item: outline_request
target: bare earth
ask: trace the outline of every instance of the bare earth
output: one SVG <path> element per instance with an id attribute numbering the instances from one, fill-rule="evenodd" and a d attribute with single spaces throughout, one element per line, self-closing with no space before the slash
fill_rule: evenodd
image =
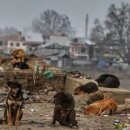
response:
<path id="1" fill-rule="evenodd" d="M 1 124 L 0 126 L 0 130 L 71 130 L 71 128 L 66 127 L 62 126 L 57 123 L 55 127 L 53 127 L 50 125 L 52 120 L 53 110 L 54 107 L 52 103 L 50 102 L 49 102 L 53 96 L 53 93 L 52 93 L 48 95 L 38 95 L 39 98 L 42 99 L 42 103 L 35 103 L 25 104 L 25 108 L 23 110 L 24 113 L 20 126 L 9 126 L 5 124 Z M 75 128 L 78 130 L 114 130 L 114 128 L 113 123 L 114 119 L 118 119 L 122 122 L 124 122 L 126 121 L 128 117 L 126 116 L 117 115 L 113 116 L 87 116 L 83 115 L 81 110 L 79 110 L 80 107 L 77 103 L 76 105 L 76 109 L 77 115 L 76 119 L 78 120 L 79 128 Z M 129 88 L 130 84 L 129 79 L 130 79 L 130 75 L 127 74 L 123 72 L 115 71 L 114 74 L 116 74 L 119 78 L 121 82 L 121 87 L 124 88 Z M 102 73 L 111 72 L 113 73 L 114 72 L 109 70 L 107 71 L 101 71 L 89 70 L 87 71 L 89 75 L 95 78 L 100 74 Z M 3 115 L 3 109 L 0 108 L 0 116 L 2 119 Z M 5 91 L 3 90 L 1 89 L 1 91 Z"/>
<path id="2" fill-rule="evenodd" d="M 64 127 L 62 126 L 57 123 L 55 127 L 51 127 L 51 123 L 53 110 L 53 105 L 50 103 L 45 102 L 43 103 L 36 103 L 26 104 L 24 110 L 23 109 L 24 115 L 21 122 L 20 126 L 9 126 L 5 124 L 0 125 L 0 130 L 48 130 L 69 130 L 72 128 Z M 125 117 L 117 116 L 105 116 L 107 117 L 101 116 L 84 116 L 81 112 L 77 112 L 77 116 L 76 119 L 78 120 L 79 128 L 76 129 L 79 130 L 112 130 L 114 129 L 113 125 L 113 121 L 114 119 L 125 120 Z M 3 114 L 3 111 L 0 112 L 1 118 Z"/>

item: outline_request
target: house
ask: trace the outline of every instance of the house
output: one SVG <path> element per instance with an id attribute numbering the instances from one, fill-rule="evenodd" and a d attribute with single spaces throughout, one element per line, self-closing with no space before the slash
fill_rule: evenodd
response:
<path id="1" fill-rule="evenodd" d="M 63 53 L 59 53 L 52 55 L 48 56 L 44 56 L 44 61 L 45 59 L 46 63 L 51 64 L 55 66 L 63 69 L 66 68 L 70 68 L 72 65 L 72 60 L 70 56 L 68 56 L 70 55 L 65 52 L 61 52 Z"/>
<path id="2" fill-rule="evenodd" d="M 57 43 L 65 47 L 68 47 L 70 44 L 71 40 L 72 39 L 66 36 L 62 36 L 58 35 L 56 36 L 50 36 L 50 37 L 47 41 L 46 39 L 46 44 L 51 43 Z"/>
<path id="3" fill-rule="evenodd" d="M 5 53 L 9 53 L 15 48 L 19 48 L 22 44 L 23 46 L 24 39 L 25 38 L 21 37 L 21 33 L 19 31 L 18 33 L 9 35 L 8 36 L 4 36 L 0 37 L 1 40 L 4 41 L 5 50 L 4 51 Z"/>
<path id="4" fill-rule="evenodd" d="M 29 54 L 33 54 L 37 48 L 37 47 L 42 45 L 43 44 L 43 40 L 42 35 L 41 35 L 38 33 L 33 33 L 29 32 L 31 33 L 23 34 L 25 38 L 25 39 L 26 53 Z"/>
<path id="5" fill-rule="evenodd" d="M 0 53 L 4 53 L 2 52 L 6 49 L 7 45 L 5 40 L 4 39 L 0 39 Z"/>
<path id="6" fill-rule="evenodd" d="M 71 44 L 70 45 L 69 50 L 70 56 L 71 56 L 73 60 L 73 64 L 74 66 L 77 65 L 81 65 L 86 66 L 84 65 L 90 64 L 91 57 L 92 59 L 94 56 L 94 45 L 96 45 L 92 42 L 83 38 L 76 38 L 74 39 L 73 39 Z"/>
<path id="7" fill-rule="evenodd" d="M 37 50 L 35 52 L 36 55 L 42 57 L 46 60 L 47 63 L 51 64 L 60 68 L 69 67 L 71 66 L 72 60 L 69 55 L 69 46 L 71 39 L 66 37 L 67 36 L 50 36 L 50 39 L 47 40 L 45 44 L 43 44 L 37 48 Z"/>
<path id="8" fill-rule="evenodd" d="M 20 48 L 24 50 L 27 54 L 33 53 L 33 52 L 35 48 L 43 43 L 42 41 L 34 41 L 30 39 L 31 40 L 26 39 L 25 35 L 24 37 L 23 34 L 21 32 L 17 32 L 17 33 L 6 36 L 1 37 L 0 40 L 1 38 L 4 42 L 5 40 L 6 45 L 5 43 L 5 48 L 4 53 L 8 53 L 9 54 L 15 49 Z"/>

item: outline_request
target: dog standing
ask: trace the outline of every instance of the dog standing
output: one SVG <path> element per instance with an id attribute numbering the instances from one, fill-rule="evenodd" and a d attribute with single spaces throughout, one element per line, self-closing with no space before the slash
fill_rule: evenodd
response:
<path id="1" fill-rule="evenodd" d="M 75 120 L 76 114 L 75 109 L 74 111 L 75 103 L 74 99 L 72 95 L 66 92 L 59 92 L 54 96 L 54 100 L 53 103 L 55 104 L 53 116 L 52 126 L 55 126 L 56 121 L 57 121 L 62 125 L 64 126 L 75 127 L 73 126 L 78 127 L 77 122 L 77 120 Z"/>
<path id="2" fill-rule="evenodd" d="M 5 103 L 4 118 L 3 122 L 7 123 L 9 126 L 14 125 L 19 125 L 20 121 L 21 120 L 23 115 L 22 108 L 24 102 L 22 89 L 22 85 L 17 81 L 13 80 L 14 81 L 10 81 L 6 84 L 9 86 L 9 92 L 6 98 Z"/>

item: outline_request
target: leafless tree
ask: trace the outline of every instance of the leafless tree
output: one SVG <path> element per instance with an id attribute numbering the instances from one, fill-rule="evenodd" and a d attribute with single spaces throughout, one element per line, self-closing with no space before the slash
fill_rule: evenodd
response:
<path id="1" fill-rule="evenodd" d="M 0 36 L 4 36 L 13 34 L 19 31 L 15 28 L 13 27 L 5 27 L 4 29 L 0 29 Z"/>
<path id="2" fill-rule="evenodd" d="M 90 39 L 96 43 L 99 47 L 99 54 L 100 52 L 99 56 L 101 57 L 103 53 L 103 45 L 105 44 L 104 41 L 105 36 L 104 29 L 104 28 L 101 23 L 100 20 L 96 18 L 94 22 L 94 26 L 91 30 L 90 37 Z"/>
<path id="3" fill-rule="evenodd" d="M 122 2 L 121 7 L 116 7 L 113 3 L 108 10 L 108 12 L 105 23 L 106 27 L 108 31 L 108 33 L 113 34 L 112 36 L 111 34 L 111 39 L 116 39 L 121 47 L 123 49 L 119 50 L 122 52 L 120 54 L 124 60 L 128 61 L 128 60 L 130 57 L 130 43 L 129 45 L 130 41 L 130 5 L 128 4 L 123 3 Z"/>
<path id="4" fill-rule="evenodd" d="M 56 12 L 57 11 L 51 10 L 46 10 L 46 11 L 40 14 L 39 18 L 35 18 L 32 22 L 32 24 L 33 30 L 42 34 L 44 40 L 47 40 L 45 39 L 49 38 L 50 35 L 58 35 L 56 34 L 66 35 L 68 36 L 73 34 L 73 33 L 72 29 L 73 30 L 71 26 L 71 23 L 68 16 L 64 15 L 61 15 Z"/>

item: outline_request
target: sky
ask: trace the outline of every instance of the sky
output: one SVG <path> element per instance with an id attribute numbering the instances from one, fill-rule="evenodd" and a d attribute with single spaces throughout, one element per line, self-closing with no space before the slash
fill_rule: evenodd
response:
<path id="1" fill-rule="evenodd" d="M 28 27 L 29 26 L 31 26 L 32 20 L 33 20 L 37 17 L 39 17 L 40 13 L 44 12 L 45 10 L 50 9 L 57 11 L 60 14 L 64 14 L 68 16 L 71 22 L 71 25 L 75 28 L 77 32 L 77 36 L 84 36 L 85 34 L 85 18 L 86 14 L 89 14 L 89 18 L 88 29 L 89 27 L 88 34 L 93 25 L 93 21 L 94 23 L 95 18 L 98 18 L 102 23 L 105 18 L 109 7 L 112 3 L 113 3 L 120 7 L 121 3 L 121 2 L 130 3 L 130 0 L 0 0 L 0 28 L 3 28 L 7 26 L 9 27 L 12 26 L 16 28 L 21 31 Z"/>

